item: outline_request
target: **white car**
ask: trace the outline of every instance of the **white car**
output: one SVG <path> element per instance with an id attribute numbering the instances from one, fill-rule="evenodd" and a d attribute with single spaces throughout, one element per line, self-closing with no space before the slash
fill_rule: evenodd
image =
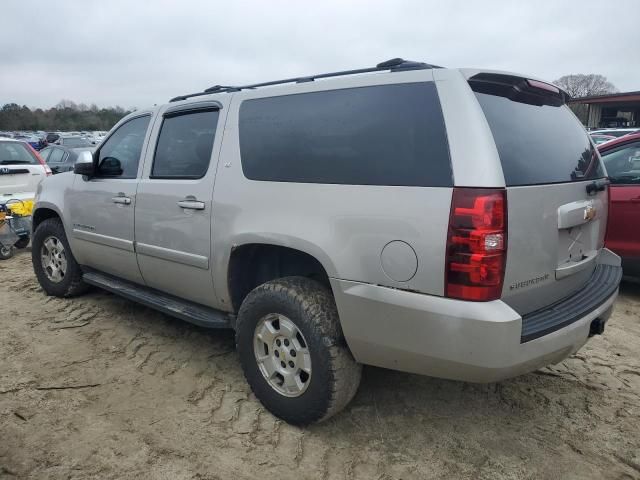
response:
<path id="1" fill-rule="evenodd" d="M 0 205 L 12 199 L 33 199 L 38 185 L 42 179 L 52 174 L 51 169 L 34 149 L 26 142 L 0 137 Z"/>

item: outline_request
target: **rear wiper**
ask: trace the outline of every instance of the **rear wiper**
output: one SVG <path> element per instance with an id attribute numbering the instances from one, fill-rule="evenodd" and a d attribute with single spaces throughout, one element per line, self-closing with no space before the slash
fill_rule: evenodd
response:
<path id="1" fill-rule="evenodd" d="M 22 160 L 2 160 L 1 162 L 0 160 L 0 164 L 6 165 L 17 164 L 28 164 L 32 163 L 30 161 Z"/>

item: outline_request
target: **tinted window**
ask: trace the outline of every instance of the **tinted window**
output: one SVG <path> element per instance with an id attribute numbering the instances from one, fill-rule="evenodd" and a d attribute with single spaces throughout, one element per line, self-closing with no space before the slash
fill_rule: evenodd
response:
<path id="1" fill-rule="evenodd" d="M 6 165 L 9 164 L 37 164 L 39 163 L 37 159 L 30 151 L 26 144 L 18 142 L 0 142 L 0 164 Z"/>
<path id="2" fill-rule="evenodd" d="M 241 105 L 239 126 L 242 168 L 246 177 L 255 180 L 313 183 L 378 185 L 433 186 L 452 186 L 452 177 L 444 124 L 434 83 L 416 83 L 366 87 L 248 100 Z"/>
<path id="3" fill-rule="evenodd" d="M 577 181 L 595 178 L 604 176 L 604 171 L 586 132 L 567 106 L 535 105 L 514 101 L 501 96 L 475 92 L 489 124 L 497 147 L 507 185 L 528 185 Z"/>
<path id="4" fill-rule="evenodd" d="M 63 161 L 64 153 L 64 151 L 58 148 L 53 148 L 48 158 L 47 163 L 59 163 Z"/>
<path id="5" fill-rule="evenodd" d="M 612 183 L 617 184 L 640 184 L 640 142 L 637 142 L 603 153 L 602 158 L 606 167 L 608 176 L 610 177 Z"/>
<path id="6" fill-rule="evenodd" d="M 100 149 L 98 163 L 98 175 L 105 176 L 124 178 L 136 178 L 137 175 L 138 165 L 147 128 L 150 120 L 150 116 L 143 116 L 131 120 L 120 126 L 107 140 Z"/>
<path id="7" fill-rule="evenodd" d="M 218 118 L 218 110 L 179 112 L 171 115 L 165 115 L 157 143 L 151 177 L 156 178 L 201 178 L 207 171 L 210 161 Z"/>

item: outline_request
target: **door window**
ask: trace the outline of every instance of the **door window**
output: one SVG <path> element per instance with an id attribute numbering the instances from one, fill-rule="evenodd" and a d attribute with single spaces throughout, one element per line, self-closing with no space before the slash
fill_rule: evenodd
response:
<path id="1" fill-rule="evenodd" d="M 212 150 L 219 113 L 217 109 L 177 112 L 165 115 L 158 139 L 150 178 L 196 179 L 203 177 L 207 172 L 210 162 Z"/>
<path id="2" fill-rule="evenodd" d="M 640 142 L 633 143 L 611 151 L 603 153 L 602 157 L 612 184 L 640 184 Z"/>
<path id="3" fill-rule="evenodd" d="M 46 162 L 49 164 L 54 163 L 61 163 L 63 160 L 64 155 L 64 151 L 58 148 L 52 148 L 50 153 Z"/>
<path id="4" fill-rule="evenodd" d="M 46 149 L 42 149 L 39 153 L 45 162 L 48 162 L 48 158 L 52 150 L 52 148 L 44 148 Z"/>
<path id="5" fill-rule="evenodd" d="M 128 121 L 119 127 L 106 141 L 99 150 L 97 176 L 101 177 L 118 178 L 136 178 L 138 169 L 138 166 L 146 133 L 150 120 L 150 115 L 145 115 Z"/>

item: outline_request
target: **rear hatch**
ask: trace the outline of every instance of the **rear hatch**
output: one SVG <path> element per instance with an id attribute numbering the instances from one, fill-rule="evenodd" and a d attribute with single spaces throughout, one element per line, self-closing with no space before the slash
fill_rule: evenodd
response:
<path id="1" fill-rule="evenodd" d="M 583 288 L 595 269 L 597 256 L 604 243 L 607 218 L 608 188 L 600 158 L 582 125 L 565 104 L 565 94 L 551 85 L 510 75 L 483 73 L 470 77 L 469 83 L 474 91 L 492 132 L 501 162 L 507 189 L 507 254 L 502 299 L 522 315 L 554 303 Z"/>
<path id="2" fill-rule="evenodd" d="M 23 142 L 13 141 L 6 141 L 0 140 L 0 200 L 10 198 L 13 194 L 31 192 L 35 192 L 38 184 L 46 175 L 45 169 L 38 159 L 36 155 L 28 145 Z"/>

